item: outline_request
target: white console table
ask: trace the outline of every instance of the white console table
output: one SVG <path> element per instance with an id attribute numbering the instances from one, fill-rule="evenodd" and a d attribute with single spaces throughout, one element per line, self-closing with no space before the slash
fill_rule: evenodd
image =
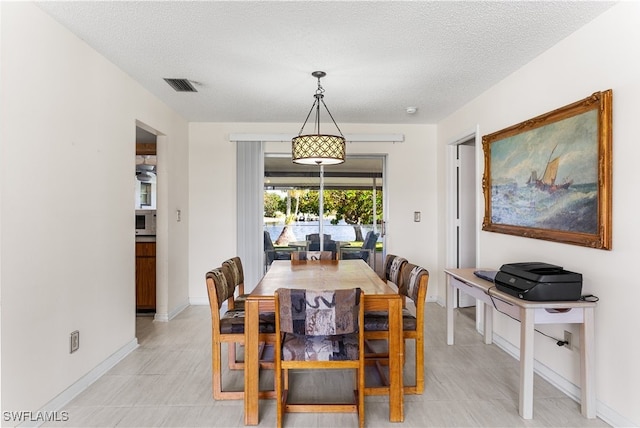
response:
<path id="1" fill-rule="evenodd" d="M 474 297 L 480 302 L 484 303 L 484 342 L 488 344 L 492 343 L 492 316 L 494 308 L 520 321 L 520 370 L 519 415 L 525 419 L 531 419 L 533 415 L 534 341 L 534 324 L 550 324 L 573 323 L 580 324 L 581 406 L 582 415 L 587 418 L 595 418 L 596 409 L 594 380 L 594 316 L 595 302 L 581 301 L 551 301 L 539 302 L 523 300 L 498 290 L 492 282 L 484 280 L 474 275 L 474 267 L 466 269 L 444 269 L 447 276 L 446 300 L 447 312 L 447 344 L 454 345 L 454 290 L 458 289 Z"/>

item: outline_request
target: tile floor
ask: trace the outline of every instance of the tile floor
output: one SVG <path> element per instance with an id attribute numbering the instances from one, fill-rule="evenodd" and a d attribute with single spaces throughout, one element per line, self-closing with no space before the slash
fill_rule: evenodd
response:
<path id="1" fill-rule="evenodd" d="M 239 401 L 213 401 L 211 390 L 210 312 L 208 306 L 191 306 L 169 323 L 154 322 L 151 317 L 137 317 L 137 335 L 140 346 L 106 374 L 62 409 L 69 412 L 68 422 L 51 423 L 44 426 L 87 427 L 243 427 L 243 403 Z M 518 362 L 494 345 L 484 345 L 481 336 L 474 329 L 472 314 L 467 310 L 456 312 L 456 346 L 446 346 L 445 309 L 434 303 L 427 303 L 426 308 L 425 334 L 426 386 L 424 395 L 405 396 L 405 422 L 401 424 L 388 422 L 388 405 L 385 397 L 375 396 L 366 397 L 366 427 L 608 427 L 601 419 L 588 420 L 581 416 L 579 405 L 536 375 L 534 383 L 534 420 L 522 420 L 517 413 L 519 372 Z M 350 392 L 352 376 L 337 372 L 329 376 L 302 373 L 292 374 L 292 395 L 307 398 L 328 394 L 333 397 L 338 389 Z M 357 426 L 356 414 L 288 414 L 284 422 L 286 427 L 338 427 Z M 275 425 L 275 402 L 262 399 L 259 426 L 270 427 Z M 228 371 L 223 374 L 226 389 L 242 388 L 242 371 Z M 272 373 L 267 370 L 261 379 L 268 388 L 272 380 Z M 409 340 L 406 351 L 408 362 L 413 358 L 413 343 Z M 374 370 L 367 373 L 368 382 L 377 382 Z M 407 370 L 405 383 L 410 384 L 413 373 Z"/>

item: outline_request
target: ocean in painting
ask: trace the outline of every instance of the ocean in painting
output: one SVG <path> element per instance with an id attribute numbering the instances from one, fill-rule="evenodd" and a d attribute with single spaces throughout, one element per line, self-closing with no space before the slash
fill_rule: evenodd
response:
<path id="1" fill-rule="evenodd" d="M 564 231 L 594 234 L 598 233 L 597 224 L 598 219 L 597 188 L 596 183 L 572 185 L 568 188 L 550 192 L 526 185 L 521 186 L 513 183 L 492 186 L 491 205 L 491 222 L 497 224 L 548 229 Z"/>

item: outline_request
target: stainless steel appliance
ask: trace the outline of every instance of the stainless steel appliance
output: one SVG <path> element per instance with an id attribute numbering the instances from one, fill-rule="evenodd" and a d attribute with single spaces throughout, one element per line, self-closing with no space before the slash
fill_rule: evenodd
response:
<path id="1" fill-rule="evenodd" d="M 135 231 L 136 235 L 145 236 L 150 236 L 148 235 L 156 236 L 156 210 L 136 210 L 135 217 Z"/>

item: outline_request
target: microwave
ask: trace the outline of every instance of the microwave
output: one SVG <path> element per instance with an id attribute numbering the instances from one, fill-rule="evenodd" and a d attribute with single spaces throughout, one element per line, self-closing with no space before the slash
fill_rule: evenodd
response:
<path id="1" fill-rule="evenodd" d="M 156 210 L 136 210 L 135 217 L 135 235 L 156 235 Z"/>

